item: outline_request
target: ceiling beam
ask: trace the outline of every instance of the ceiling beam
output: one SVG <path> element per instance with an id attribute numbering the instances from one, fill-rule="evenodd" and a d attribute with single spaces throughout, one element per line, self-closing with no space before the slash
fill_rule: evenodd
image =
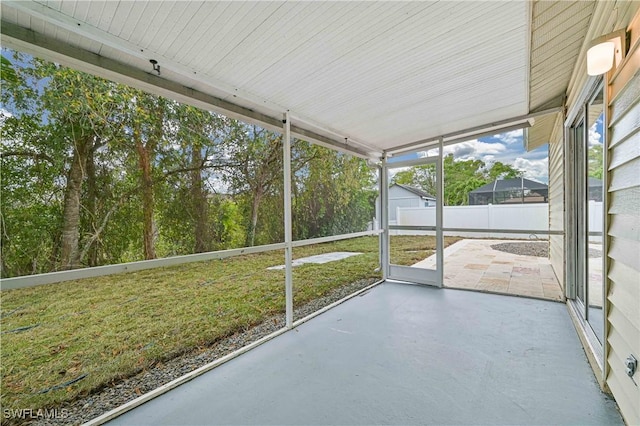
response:
<path id="1" fill-rule="evenodd" d="M 509 119 L 489 123 L 454 132 L 449 133 L 409 143 L 386 151 L 387 154 L 397 155 L 415 151 L 422 148 L 436 147 L 441 137 L 444 145 L 449 145 L 476 138 L 508 131 L 527 128 L 533 125 L 535 117 L 549 114 L 560 111 L 563 107 L 555 107 L 547 110 L 533 112 L 525 115 L 516 116 Z"/>

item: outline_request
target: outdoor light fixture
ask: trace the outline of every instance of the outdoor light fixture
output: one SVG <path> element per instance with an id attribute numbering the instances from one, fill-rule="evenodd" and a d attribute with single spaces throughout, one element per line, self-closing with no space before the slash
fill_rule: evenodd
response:
<path id="1" fill-rule="evenodd" d="M 590 47 L 587 52 L 587 73 L 591 76 L 595 76 L 603 74 L 612 69 L 615 60 L 616 66 L 620 63 L 624 55 L 625 44 L 626 40 L 626 31 L 622 29 L 594 39 L 590 44 Z"/>
<path id="2" fill-rule="evenodd" d="M 152 65 L 153 70 L 157 72 L 158 75 L 160 75 L 160 65 L 158 65 L 158 61 L 154 59 L 149 60 L 149 61 Z"/>

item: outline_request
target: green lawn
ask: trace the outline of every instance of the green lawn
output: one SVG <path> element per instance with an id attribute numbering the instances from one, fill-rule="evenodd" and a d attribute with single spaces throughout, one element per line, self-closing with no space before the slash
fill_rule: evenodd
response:
<path id="1" fill-rule="evenodd" d="M 156 363 L 210 344 L 233 333 L 260 323 L 272 315 L 284 312 L 284 271 L 266 271 L 266 267 L 283 264 L 284 254 L 281 250 L 272 252 L 74 281 L 1 292 L 1 404 L 3 408 L 38 408 L 53 407 L 134 374 Z M 321 265 L 303 265 L 294 269 L 294 300 L 296 306 L 300 306 L 341 286 L 365 278 L 378 278 L 378 237 L 365 237 L 293 249 L 295 258 L 336 251 L 356 251 L 364 254 Z M 412 264 L 432 254 L 434 247 L 434 237 L 392 236 L 392 259 L 399 264 Z M 83 376 L 77 383 L 46 392 L 42 391 Z M 458 240 L 448 237 L 447 244 Z"/>

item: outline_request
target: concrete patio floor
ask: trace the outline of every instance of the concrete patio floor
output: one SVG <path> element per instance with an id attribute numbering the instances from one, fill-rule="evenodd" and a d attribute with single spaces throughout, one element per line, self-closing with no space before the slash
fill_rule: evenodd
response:
<path id="1" fill-rule="evenodd" d="M 565 305 L 543 300 L 394 283 L 384 283 L 356 297 L 232 360 L 114 419 L 110 424 L 194 424 L 303 424 L 516 424 L 557 425 L 622 424 L 615 402 L 601 392 L 586 359 Z"/>
<path id="2" fill-rule="evenodd" d="M 463 239 L 445 248 L 444 253 L 444 287 L 467 289 L 561 301 L 563 296 L 560 286 L 548 258 L 531 256 L 516 255 L 492 249 L 490 245 L 512 242 L 524 242 L 521 240 L 501 240 Z M 414 265 L 416 267 L 431 269 L 435 268 L 435 254 Z"/>

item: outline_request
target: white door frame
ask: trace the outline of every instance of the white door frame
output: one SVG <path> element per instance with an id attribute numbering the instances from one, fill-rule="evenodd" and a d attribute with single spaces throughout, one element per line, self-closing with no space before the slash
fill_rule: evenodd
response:
<path id="1" fill-rule="evenodd" d="M 399 162 L 388 162 L 384 156 L 380 170 L 380 194 L 381 206 L 380 211 L 382 232 L 380 241 L 383 278 L 439 287 L 443 287 L 443 250 L 444 246 L 443 233 L 443 174 L 442 139 L 438 145 L 438 156 L 425 157 Z M 388 197 L 389 183 L 389 171 L 395 168 L 416 166 L 425 164 L 436 164 L 436 223 L 435 227 L 413 226 L 403 226 L 402 229 L 419 230 L 434 230 L 436 234 L 436 269 L 427 269 L 391 264 L 390 255 L 390 230 L 401 228 L 397 226 L 389 226 L 389 201 Z"/>

